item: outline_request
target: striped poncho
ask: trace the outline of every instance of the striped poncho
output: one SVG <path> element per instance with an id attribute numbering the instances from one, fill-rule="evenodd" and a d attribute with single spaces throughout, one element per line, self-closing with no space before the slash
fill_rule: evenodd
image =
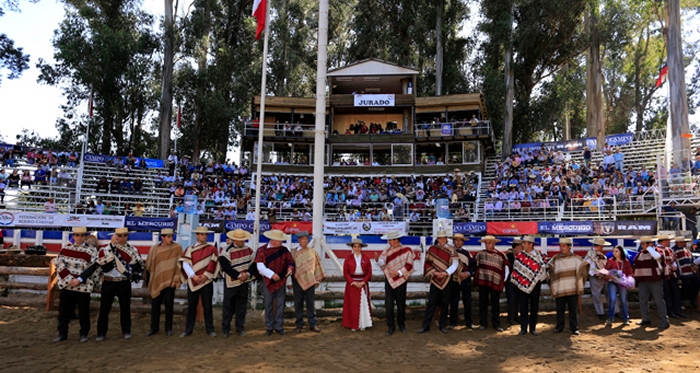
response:
<path id="1" fill-rule="evenodd" d="M 507 267 L 510 271 L 510 263 L 505 254 L 497 250 L 492 251 L 484 250 L 476 253 L 476 265 L 475 284 L 478 286 L 483 286 L 499 292 L 502 291 L 505 285 L 505 271 Z"/>
<path id="2" fill-rule="evenodd" d="M 383 251 L 379 258 L 379 263 L 386 277 L 387 281 L 392 288 L 395 289 L 405 283 L 413 270 L 413 261 L 415 257 L 412 251 L 409 247 L 389 247 Z M 391 276 L 392 271 L 401 271 L 401 275 Z"/>
<path id="3" fill-rule="evenodd" d="M 294 260 L 290 252 L 285 246 L 271 247 L 270 248 L 267 243 L 259 248 L 256 254 L 255 261 L 257 263 L 261 263 L 280 277 L 280 281 L 275 281 L 268 277 L 264 277 L 264 282 L 269 292 L 273 293 L 283 287 L 286 284 L 284 280 L 287 272 L 290 268 L 294 271 L 295 267 Z"/>
<path id="4" fill-rule="evenodd" d="M 217 274 L 218 254 L 216 248 L 212 245 L 206 244 L 197 244 L 187 248 L 179 260 L 181 282 L 187 282 L 190 290 L 194 292 L 211 283 Z M 192 278 L 187 278 L 187 275 L 183 267 L 183 263 L 187 263 L 190 265 L 197 276 L 203 275 L 207 279 L 195 285 Z"/>
<path id="5" fill-rule="evenodd" d="M 584 283 L 588 270 L 589 264 L 585 261 L 581 257 L 571 253 L 567 254 L 560 253 L 552 258 L 549 262 L 548 266 L 550 281 L 551 296 L 555 298 L 567 296 L 584 294 Z"/>
<path id="6" fill-rule="evenodd" d="M 239 274 L 246 273 L 253 260 L 253 250 L 247 246 L 237 247 L 233 244 L 231 244 L 222 252 L 219 258 L 219 265 L 226 282 L 226 287 L 233 288 L 252 281 L 252 276 L 250 276 L 244 281 L 238 280 Z"/>
<path id="7" fill-rule="evenodd" d="M 161 243 L 151 247 L 149 251 L 145 266 L 150 275 L 148 284 L 148 288 L 152 298 L 158 297 L 161 291 L 171 286 L 173 282 L 179 283 L 178 261 L 182 253 L 182 248 L 180 244 L 176 243 L 172 243 L 169 245 L 164 245 Z"/>
<path id="8" fill-rule="evenodd" d="M 519 289 L 524 292 L 530 294 L 537 284 L 539 282 L 546 280 L 547 274 L 547 262 L 546 255 L 536 250 L 532 250 L 530 253 L 523 251 L 519 252 L 515 257 L 513 272 L 510 279 L 511 283 L 515 285 Z"/>
<path id="9" fill-rule="evenodd" d="M 674 246 L 673 249 L 678 267 L 678 273 L 680 278 L 691 278 L 696 276 L 693 266 L 693 261 L 692 254 L 684 247 Z"/>
<path id="10" fill-rule="evenodd" d="M 325 276 L 318 253 L 314 248 L 307 247 L 294 250 L 292 254 L 295 264 L 295 271 L 294 278 L 302 289 L 303 290 L 307 290 L 321 281 L 322 281 Z"/>
<path id="11" fill-rule="evenodd" d="M 56 268 L 58 288 L 85 293 L 91 293 L 100 276 L 100 271 L 96 271 L 89 276 L 78 286 L 74 287 L 69 284 L 71 280 L 79 278 L 83 272 L 87 270 L 96 261 L 97 255 L 97 248 L 84 244 L 79 246 L 68 244 L 61 249 L 54 262 Z"/>
<path id="12" fill-rule="evenodd" d="M 457 259 L 457 256 L 454 248 L 448 245 L 445 246 L 438 244 L 430 246 L 425 258 L 424 271 L 424 278 L 430 278 L 430 283 L 443 290 L 449 283 L 451 276 L 448 275 L 444 276 L 440 279 L 432 275 L 436 272 L 445 272 L 450 265 L 453 259 Z"/>

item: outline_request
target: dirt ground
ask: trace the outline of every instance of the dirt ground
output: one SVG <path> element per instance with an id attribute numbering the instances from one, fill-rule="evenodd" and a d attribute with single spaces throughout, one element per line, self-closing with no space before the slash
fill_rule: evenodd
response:
<path id="1" fill-rule="evenodd" d="M 325 318 L 320 321 L 321 333 L 295 333 L 292 319 L 285 320 L 286 335 L 267 336 L 259 312 L 249 313 L 246 327 L 247 337 L 232 334 L 227 340 L 220 336 L 221 308 L 215 308 L 215 324 L 218 335 L 215 339 L 205 335 L 202 323 L 198 323 L 192 337 L 178 338 L 184 327 L 184 316 L 175 316 L 174 336 L 168 338 L 163 332 L 146 338 L 150 316 L 146 314 L 133 314 L 132 340 L 121 339 L 117 309 L 112 310 L 107 339 L 101 343 L 94 342 L 97 314 L 91 314 L 92 326 L 89 343 L 78 344 L 78 321 L 71 322 L 68 341 L 56 344 L 49 343 L 56 337 L 56 313 L 31 308 L 0 307 L 0 371 L 5 372 L 185 372 L 223 371 L 228 372 L 449 372 L 456 371 L 508 372 L 700 372 L 700 324 L 697 311 L 687 311 L 691 318 L 672 321 L 672 328 L 659 332 L 654 328 L 641 328 L 633 324 L 624 328 L 617 319 L 612 328 L 606 327 L 589 311 L 580 319 L 581 336 L 573 336 L 566 330 L 559 334 L 553 333 L 554 312 L 542 313 L 538 327 L 539 336 L 518 336 L 519 327 L 510 327 L 500 334 L 492 330 L 466 330 L 463 325 L 443 336 L 435 325 L 428 334 L 417 334 L 421 319 L 412 319 L 407 322 L 408 332 L 385 336 L 386 326 L 384 319 L 374 319 L 374 327 L 364 332 L 352 332 L 341 327 L 339 318 Z M 632 310 L 633 321 L 639 321 L 639 310 Z"/>

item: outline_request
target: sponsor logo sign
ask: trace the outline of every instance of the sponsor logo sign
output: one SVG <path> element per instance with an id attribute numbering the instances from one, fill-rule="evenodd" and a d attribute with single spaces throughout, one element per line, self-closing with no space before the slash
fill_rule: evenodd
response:
<path id="1" fill-rule="evenodd" d="M 658 227 L 656 221 L 648 221 L 636 220 L 634 221 L 623 221 L 601 222 L 593 222 L 595 234 L 600 235 L 628 235 L 632 236 L 655 235 L 657 232 Z"/>
<path id="2" fill-rule="evenodd" d="M 456 222 L 453 226 L 453 233 L 461 233 L 467 235 L 477 235 L 486 233 L 487 229 L 487 224 L 484 222 Z"/>
<path id="3" fill-rule="evenodd" d="M 593 234 L 594 230 L 593 223 L 589 221 L 565 221 L 563 222 L 538 222 L 538 232 L 541 234 L 564 234 L 568 235 L 585 234 Z"/>
<path id="4" fill-rule="evenodd" d="M 537 234 L 538 227 L 537 222 L 487 222 L 487 233 L 494 235 L 514 235 Z"/>
<path id="5" fill-rule="evenodd" d="M 374 222 L 376 221 L 368 222 L 331 222 L 325 221 L 323 227 L 323 234 L 329 234 L 340 235 L 345 234 L 382 235 L 394 230 L 405 232 L 406 228 L 406 222 Z"/>
<path id="6" fill-rule="evenodd" d="M 283 231 L 286 234 L 296 234 L 301 231 L 306 231 L 312 234 L 313 224 L 312 222 L 300 222 L 293 221 L 289 222 L 284 222 L 276 223 L 272 224 L 272 228 Z"/>
<path id="7" fill-rule="evenodd" d="M 225 227 L 226 231 L 229 231 L 237 229 L 242 229 L 250 233 L 254 232 L 254 220 L 227 220 L 225 223 Z M 265 221 L 260 221 L 260 233 L 266 232 L 271 229 L 269 223 Z"/>
<path id="8" fill-rule="evenodd" d="M 117 228 L 124 227 L 124 216 L 96 215 L 60 214 L 39 213 L 27 212 L 6 212 L 0 213 L 0 226 L 11 227 L 45 227 L 49 228 L 64 227 L 83 226 L 97 228 Z"/>
<path id="9" fill-rule="evenodd" d="M 166 228 L 176 229 L 177 223 L 177 218 L 156 218 L 134 217 L 126 217 L 125 222 L 126 227 L 134 230 L 145 231 L 159 231 Z"/>

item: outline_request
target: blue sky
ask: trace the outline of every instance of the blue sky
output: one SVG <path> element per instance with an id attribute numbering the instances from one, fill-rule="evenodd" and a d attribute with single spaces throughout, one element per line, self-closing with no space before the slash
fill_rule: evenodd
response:
<path id="1" fill-rule="evenodd" d="M 56 119 L 62 117 L 63 113 L 59 106 L 65 102 L 60 88 L 37 83 L 39 71 L 36 67 L 39 58 L 52 62 L 54 52 L 51 42 L 54 32 L 64 17 L 64 8 L 62 3 L 55 0 L 40 0 L 37 4 L 26 1 L 20 1 L 20 12 L 7 11 L 0 21 L 2 32 L 15 41 L 15 46 L 24 48 L 24 52 L 30 55 L 30 68 L 24 72 L 19 79 L 8 80 L 4 70 L 0 90 L 0 109 L 3 114 L 1 134 L 6 142 L 14 143 L 17 135 L 25 128 L 36 131 L 43 137 L 56 137 L 58 133 L 55 127 Z M 144 8 L 153 14 L 162 15 L 163 1 L 144 0 Z M 87 113 L 87 102 L 81 110 Z"/>

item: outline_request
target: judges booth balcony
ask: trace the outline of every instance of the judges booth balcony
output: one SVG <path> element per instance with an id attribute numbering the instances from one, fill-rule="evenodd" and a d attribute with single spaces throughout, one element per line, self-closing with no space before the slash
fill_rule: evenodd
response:
<path id="1" fill-rule="evenodd" d="M 311 142 L 315 141 L 315 124 L 297 124 L 273 123 L 265 122 L 263 136 L 268 140 L 281 140 L 281 139 L 305 142 Z M 244 129 L 244 137 L 258 138 L 259 132 L 259 125 L 256 123 L 247 123 Z M 326 125 L 324 137 L 327 138 L 328 130 L 328 126 Z"/>
<path id="2" fill-rule="evenodd" d="M 492 129 L 489 121 L 480 121 L 473 123 L 466 121 L 453 121 L 451 122 L 438 122 L 416 123 L 415 128 L 415 136 L 417 140 L 429 141 L 431 139 L 492 139 Z"/>

